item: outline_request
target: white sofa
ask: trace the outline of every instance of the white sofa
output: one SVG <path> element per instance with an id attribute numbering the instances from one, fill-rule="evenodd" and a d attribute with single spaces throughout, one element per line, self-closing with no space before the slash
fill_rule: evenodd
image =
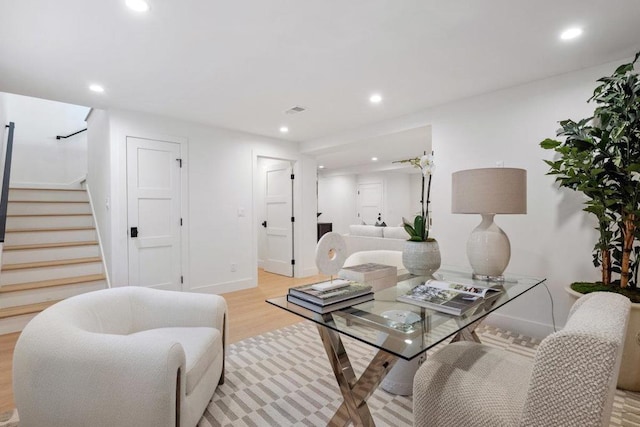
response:
<path id="1" fill-rule="evenodd" d="M 346 245 L 347 255 L 362 251 L 379 250 L 403 251 L 405 241 L 410 237 L 403 227 L 389 227 L 391 226 L 382 227 L 371 225 L 350 225 L 348 234 L 343 235 Z"/>
<path id="2" fill-rule="evenodd" d="M 58 303 L 39 314 L 25 327 L 15 347 L 13 366 L 13 388 L 21 427 L 147 426 L 152 427 L 194 427 L 201 417 L 218 384 L 223 382 L 225 339 L 227 335 L 226 304 L 221 296 L 156 290 L 137 287 L 122 287 L 82 294 Z"/>

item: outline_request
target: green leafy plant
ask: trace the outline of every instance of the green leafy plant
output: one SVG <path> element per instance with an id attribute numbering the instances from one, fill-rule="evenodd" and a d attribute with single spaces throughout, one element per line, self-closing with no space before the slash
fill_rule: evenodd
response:
<path id="1" fill-rule="evenodd" d="M 395 163 L 408 163 L 417 168 L 421 169 L 422 174 L 421 193 L 421 210 L 419 214 L 415 216 L 413 223 L 409 222 L 403 218 L 403 224 L 404 228 L 410 236 L 409 241 L 423 242 L 435 240 L 429 237 L 430 219 L 430 213 L 429 209 L 430 199 L 431 180 L 434 169 L 433 154 L 425 154 L 420 157 L 392 162 Z M 428 175 L 427 193 L 425 202 L 425 181 Z"/>
<path id="2" fill-rule="evenodd" d="M 557 157 L 553 160 L 544 160 L 550 167 L 548 174 L 556 176 L 556 181 L 560 186 L 581 192 L 586 196 L 585 211 L 594 215 L 598 222 L 599 238 L 594 248 L 593 263 L 602 270 L 602 285 L 618 284 L 622 288 L 636 289 L 639 263 L 640 214 L 640 79 L 634 66 L 640 56 L 640 51 L 631 63 L 620 65 L 611 76 L 601 78 L 589 101 L 597 104 L 593 116 L 578 121 L 566 120 L 560 122 L 561 127 L 556 136 L 565 137 L 564 141 L 546 139 L 540 143 L 542 148 L 555 151 Z M 619 275 L 619 279 L 614 279 L 614 275 Z"/>

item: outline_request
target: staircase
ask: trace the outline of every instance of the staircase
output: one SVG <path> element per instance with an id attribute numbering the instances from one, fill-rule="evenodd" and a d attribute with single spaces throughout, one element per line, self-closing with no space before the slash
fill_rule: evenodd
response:
<path id="1" fill-rule="evenodd" d="M 12 188 L 9 192 L 6 230 L 0 274 L 0 334 L 20 331 L 35 315 L 54 303 L 74 295 L 107 287 L 99 244 L 87 192 L 83 189 Z"/>

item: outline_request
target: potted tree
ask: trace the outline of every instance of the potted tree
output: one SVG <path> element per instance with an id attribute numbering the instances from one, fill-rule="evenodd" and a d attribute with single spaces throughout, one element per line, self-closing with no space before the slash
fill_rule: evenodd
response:
<path id="1" fill-rule="evenodd" d="M 566 290 L 574 296 L 596 291 L 608 291 L 621 293 L 629 297 L 634 304 L 629 324 L 618 387 L 639 392 L 640 388 L 640 291 L 638 287 L 638 271 L 640 263 L 640 176 L 640 78 L 634 67 L 640 55 L 640 51 L 631 63 L 620 65 L 611 76 L 601 78 L 592 96 L 588 101 L 597 104 L 593 116 L 578 121 L 568 120 L 561 121 L 557 136 L 564 137 L 564 141 L 546 139 L 540 143 L 542 148 L 555 151 L 556 155 L 553 160 L 544 160 L 550 167 L 548 174 L 554 175 L 559 186 L 582 192 L 586 198 L 584 210 L 596 217 L 599 236 L 593 251 L 593 265 L 601 268 L 601 280 L 595 283 L 575 282 Z"/>

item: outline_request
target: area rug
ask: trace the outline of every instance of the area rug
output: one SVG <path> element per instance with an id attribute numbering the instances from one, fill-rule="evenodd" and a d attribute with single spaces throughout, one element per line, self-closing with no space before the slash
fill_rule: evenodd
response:
<path id="1" fill-rule="evenodd" d="M 307 321 L 238 342 L 230 346 L 226 364 L 225 383 L 219 387 L 197 427 L 238 426 L 324 426 L 343 401 L 315 326 Z M 379 389 L 368 400 L 370 409 L 377 426 L 411 426 L 413 422 L 411 397 L 396 396 Z M 482 343 L 533 358 L 538 340 L 488 326 L 481 326 L 477 330 Z M 617 390 L 610 426 L 640 426 L 640 393 Z M 343 341 L 357 374 L 362 372 L 374 354 L 374 349 L 357 341 L 343 337 Z M 0 414 L 0 427 L 15 427 L 19 425 L 17 413 Z"/>

